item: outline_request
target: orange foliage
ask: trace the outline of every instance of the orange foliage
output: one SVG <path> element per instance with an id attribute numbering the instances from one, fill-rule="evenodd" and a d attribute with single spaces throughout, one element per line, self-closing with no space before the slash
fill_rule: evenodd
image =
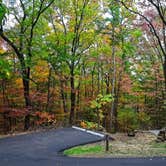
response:
<path id="1" fill-rule="evenodd" d="M 52 124 L 56 123 L 55 115 L 53 114 L 51 114 L 47 112 L 41 112 L 37 111 L 35 114 L 35 115 L 38 119 L 36 122 L 37 125 L 43 125 L 44 124 L 45 125 Z"/>
<path id="2" fill-rule="evenodd" d="M 129 75 L 125 74 L 124 75 L 120 83 L 121 87 L 121 90 L 126 93 L 131 93 L 132 83 L 131 79 L 130 79 Z"/>
<path id="3" fill-rule="evenodd" d="M 82 128 L 86 128 L 87 126 L 85 122 L 83 121 L 81 121 L 80 125 Z"/>

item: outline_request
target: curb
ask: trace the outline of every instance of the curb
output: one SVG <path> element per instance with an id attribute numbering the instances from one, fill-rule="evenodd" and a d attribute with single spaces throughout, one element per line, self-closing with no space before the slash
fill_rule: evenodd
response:
<path id="1" fill-rule="evenodd" d="M 105 136 L 105 135 L 100 133 L 89 130 L 75 126 L 72 126 L 72 128 L 77 130 L 85 132 L 93 135 L 98 136 L 102 138 L 106 137 Z"/>

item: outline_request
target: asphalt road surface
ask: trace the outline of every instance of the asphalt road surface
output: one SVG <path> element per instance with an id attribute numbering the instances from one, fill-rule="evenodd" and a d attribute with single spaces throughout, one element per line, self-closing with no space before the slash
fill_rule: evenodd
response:
<path id="1" fill-rule="evenodd" d="M 66 157 L 62 155 L 59 151 L 76 145 L 83 144 L 91 142 L 99 141 L 102 139 L 101 137 L 92 135 L 92 134 L 70 128 L 64 128 L 66 129 L 51 130 L 51 131 L 35 133 L 5 138 L 0 139 L 0 166 L 123 166 L 166 166 L 166 158 L 144 158 L 146 159 L 140 158 L 139 159 L 133 158 L 122 159 L 108 158 L 80 158 Z"/>

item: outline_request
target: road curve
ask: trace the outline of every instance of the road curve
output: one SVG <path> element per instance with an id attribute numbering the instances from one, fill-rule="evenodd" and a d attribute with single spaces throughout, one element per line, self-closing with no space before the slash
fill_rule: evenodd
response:
<path id="1" fill-rule="evenodd" d="M 80 158 L 66 157 L 60 154 L 59 155 L 59 151 L 76 145 L 89 143 L 90 142 L 100 141 L 101 137 L 93 135 L 92 134 L 70 128 L 66 128 L 62 129 L 52 130 L 51 131 L 35 133 L 29 134 L 0 139 L 0 166 L 112 166 L 110 165 L 117 166 L 157 166 L 166 166 L 166 158 L 147 158 L 143 159 L 143 158 L 136 159 L 132 158 L 123 159 L 107 158 Z"/>

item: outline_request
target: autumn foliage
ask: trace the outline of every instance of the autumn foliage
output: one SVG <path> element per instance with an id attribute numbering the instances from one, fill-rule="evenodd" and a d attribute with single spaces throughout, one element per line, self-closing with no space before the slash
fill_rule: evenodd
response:
<path id="1" fill-rule="evenodd" d="M 67 126 L 77 124 L 85 128 L 100 129 L 105 129 L 110 132 L 133 130 L 137 128 L 143 129 L 154 128 L 160 128 L 166 125 L 166 56 L 165 47 L 166 43 L 165 33 L 166 29 L 165 20 L 165 16 L 161 15 L 160 10 L 165 7 L 165 3 L 157 4 L 161 8 L 157 8 L 151 1 L 146 0 L 142 3 L 137 1 L 127 1 L 104 0 L 100 2 L 87 0 L 43 1 L 36 0 L 33 6 L 30 1 L 11 7 L 4 3 L 0 3 L 0 9 L 3 13 L 0 16 L 0 124 L 0 128 L 9 131 L 19 128 L 26 130 L 35 127 L 53 126 L 56 127 L 59 125 Z M 11 27 L 9 25 L 11 12 L 14 16 L 14 21 Z"/>

